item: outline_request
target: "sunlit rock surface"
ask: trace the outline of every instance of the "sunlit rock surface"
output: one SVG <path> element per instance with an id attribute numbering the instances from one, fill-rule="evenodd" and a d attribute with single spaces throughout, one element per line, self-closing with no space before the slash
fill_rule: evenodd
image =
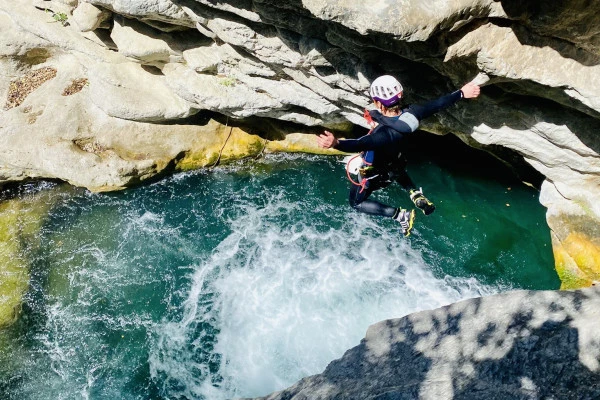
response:
<path id="1" fill-rule="evenodd" d="M 266 400 L 389 399 L 537 399 L 545 398 L 572 399 L 596 398 L 600 397 L 600 335 L 596 322 L 600 315 L 600 291 L 597 287 L 575 291 L 520 291 L 463 301 L 439 309 L 412 314 L 403 318 L 383 321 L 371 326 L 359 345 L 347 351 L 343 357 L 330 363 L 323 373 L 302 379 L 292 387 L 260 399 Z"/>
<path id="2" fill-rule="evenodd" d="M 219 1 L 191 0 L 112 0 L 62 1 L 18 0 L 0 3 L 0 91 L 6 99 L 0 112 L 0 183 L 35 178 L 56 178 L 94 190 L 118 190 L 179 169 L 205 166 L 267 151 L 317 151 L 314 141 L 284 140 L 287 134 L 313 133 L 327 127 L 346 137 L 355 125 L 365 125 L 361 112 L 369 103 L 367 91 L 371 79 L 385 72 L 401 78 L 408 102 L 420 102 L 450 91 L 473 79 L 485 85 L 480 99 L 461 103 L 421 126 L 439 134 L 454 133 L 469 145 L 485 149 L 518 168 L 525 162 L 545 178 L 540 201 L 547 207 L 560 276 L 574 277 L 564 287 L 586 286 L 597 280 L 599 266 L 587 262 L 599 251 L 600 193 L 600 99 L 600 3 L 577 0 L 558 2 L 471 0 L 429 2 L 377 0 L 366 5 L 353 1 L 313 0 L 274 1 L 270 0 Z M 26 77 L 40 68 L 53 68 L 55 76 L 35 87 Z M 232 126 L 243 130 L 243 135 L 222 135 Z M 572 245 L 574 238 L 585 237 L 585 245 Z M 202 157 L 202 142 L 209 146 Z"/>

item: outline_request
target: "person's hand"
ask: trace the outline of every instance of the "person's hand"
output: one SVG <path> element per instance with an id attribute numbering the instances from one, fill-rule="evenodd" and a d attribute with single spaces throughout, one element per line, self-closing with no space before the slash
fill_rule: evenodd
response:
<path id="1" fill-rule="evenodd" d="M 480 87 L 477 85 L 471 82 L 470 82 L 466 84 L 459 90 L 461 90 L 465 99 L 475 98 L 479 96 L 480 92 Z"/>
<path id="2" fill-rule="evenodd" d="M 317 141 L 319 146 L 326 149 L 331 148 L 337 145 L 338 141 L 332 133 L 328 131 L 324 131 L 324 133 L 317 136 Z"/>

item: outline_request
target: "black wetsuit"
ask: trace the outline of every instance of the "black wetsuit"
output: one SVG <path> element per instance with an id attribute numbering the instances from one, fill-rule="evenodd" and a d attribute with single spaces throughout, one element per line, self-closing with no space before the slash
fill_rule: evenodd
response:
<path id="1" fill-rule="evenodd" d="M 363 186 L 352 185 L 349 197 L 350 205 L 358 211 L 373 215 L 392 217 L 396 215 L 398 209 L 368 198 L 374 190 L 386 187 L 393 182 L 398 182 L 406 191 L 417 188 L 405 170 L 407 162 L 402 153 L 402 149 L 405 135 L 414 132 L 417 128 L 420 121 L 454 104 L 462 98 L 462 92 L 459 90 L 422 105 L 410 105 L 402 110 L 402 114 L 398 117 L 385 117 L 378 111 L 370 111 L 372 118 L 379 124 L 371 133 L 358 139 L 339 140 L 335 148 L 345 152 L 361 152 L 368 153 L 372 168 L 368 180 Z M 359 183 L 368 178 L 359 174 Z"/>

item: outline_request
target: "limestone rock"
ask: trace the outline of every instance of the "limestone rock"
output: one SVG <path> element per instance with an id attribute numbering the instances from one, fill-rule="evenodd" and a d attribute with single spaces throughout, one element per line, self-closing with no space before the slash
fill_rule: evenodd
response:
<path id="1" fill-rule="evenodd" d="M 154 74 L 135 62 L 124 62 L 120 64 L 94 64 L 89 66 L 90 86 L 90 100 L 108 115 L 124 119 L 139 121 L 162 121 L 174 118 L 185 118 L 195 113 L 192 105 L 178 96 L 170 90 L 164 77 L 159 74 Z"/>
<path id="2" fill-rule="evenodd" d="M 595 322 L 600 316 L 600 288 L 576 291 L 518 291 L 467 300 L 434 310 L 420 312 L 398 319 L 382 321 L 369 327 L 365 337 L 359 345 L 347 351 L 342 358 L 331 362 L 321 374 L 305 378 L 289 388 L 260 399 L 267 400 L 294 400 L 307 399 L 322 400 L 346 398 L 359 400 L 390 399 L 491 399 L 518 398 L 595 398 L 600 396 L 600 335 Z"/>
<path id="3" fill-rule="evenodd" d="M 548 2 L 544 3 L 528 2 L 517 0 L 503 0 L 502 5 L 508 17 L 518 21 L 536 34 L 546 37 L 555 37 L 574 44 L 592 54 L 600 55 L 600 30 L 597 23 L 597 16 L 600 11 L 600 4 L 583 0 L 574 0 L 559 2 Z"/>
<path id="4" fill-rule="evenodd" d="M 600 261 L 600 224 L 595 214 L 590 207 L 587 200 L 590 193 L 581 192 L 561 193 L 561 188 L 547 180 L 542 186 L 540 198 L 541 203 L 548 208 L 547 219 L 550 228 L 556 267 L 557 272 L 561 280 L 561 289 L 570 289 L 595 285 L 600 282 L 600 272 L 598 268 Z M 584 177 L 580 176 L 574 176 L 575 182 L 581 182 Z"/>
<path id="5" fill-rule="evenodd" d="M 54 22 L 64 22 L 66 23 L 73 9 L 73 4 L 68 0 L 63 1 L 59 0 L 33 0 L 32 2 L 33 6 L 43 11 L 50 16 L 55 19 Z M 60 21 L 60 19 L 66 19 L 65 21 Z"/>
<path id="6" fill-rule="evenodd" d="M 166 26 L 173 24 L 178 27 L 182 26 L 193 27 L 194 25 L 183 9 L 171 0 L 139 0 L 135 1 L 129 0 L 120 1 L 108 0 L 85 0 L 85 2 L 110 10 L 117 14 L 133 18 L 136 18 L 149 23 L 153 21 L 162 23 Z"/>
<path id="7" fill-rule="evenodd" d="M 248 76 L 257 76 L 270 78 L 275 76 L 276 72 L 271 69 L 265 64 L 246 58 L 234 49 L 231 45 L 227 44 L 219 45 L 213 44 L 210 46 L 205 46 L 189 49 L 183 52 L 182 55 L 188 67 L 197 72 L 220 76 L 227 76 L 236 74 L 240 74 Z"/>
<path id="8" fill-rule="evenodd" d="M 498 4 L 492 0 L 468 0 L 448 1 L 438 2 L 434 8 L 427 0 L 418 0 L 406 2 L 396 2 L 378 1 L 366 7 L 364 3 L 352 1 L 314 0 L 303 0 L 303 5 L 314 15 L 321 19 L 338 22 L 347 27 L 362 34 L 366 34 L 370 32 L 381 32 L 389 34 L 398 39 L 409 41 L 425 41 L 435 32 L 439 30 L 450 30 L 462 25 L 475 18 L 487 17 L 491 12 L 495 16 L 502 11 Z M 370 18 L 364 18 L 366 13 Z"/>
<path id="9" fill-rule="evenodd" d="M 29 60 L 33 64 L 39 62 L 38 57 L 50 56 L 48 48 L 52 46 L 50 42 L 38 36 L 34 33 L 20 28 L 17 21 L 5 13 L 0 13 L 0 54 L 4 63 L 12 58 Z M 8 72 L 7 68 L 2 68 L 2 74 L 4 75 Z"/>
<path id="10" fill-rule="evenodd" d="M 81 2 L 74 10 L 72 19 L 80 31 L 85 32 L 92 31 L 102 26 L 111 15 L 111 13 L 105 9 L 101 9 L 89 3 Z"/>
<path id="11" fill-rule="evenodd" d="M 514 0 L 440 0 L 433 5 L 425 0 L 376 1 L 367 7 L 358 2 L 333 0 L 274 1 L 268 0 L 221 1 L 195 0 L 93 0 L 71 1 L 16 0 L 0 4 L 0 77 L 0 93 L 8 95 L 10 83 L 39 68 L 56 68 L 57 77 L 34 91 L 20 106 L 0 111 L 0 162 L 1 182 L 40 177 L 57 178 L 91 188 L 118 189 L 164 172 L 164 165 L 177 165 L 177 157 L 190 151 L 189 142 L 162 154 L 159 159 L 125 160 L 109 149 L 104 133 L 96 130 L 99 125 L 111 130 L 127 129 L 133 141 L 138 131 L 145 135 L 150 124 L 159 132 L 177 124 L 194 131 L 194 115 L 209 112 L 220 115 L 221 122 L 264 119 L 281 125 L 281 135 L 325 127 L 347 133 L 351 124 L 367 127 L 361 113 L 369 104 L 368 83 L 381 73 L 397 75 L 405 85 L 406 102 L 422 102 L 446 93 L 477 77 L 486 84 L 478 101 L 463 102 L 420 125 L 423 129 L 440 134 L 454 133 L 466 143 L 492 152 L 517 168 L 527 163 L 548 180 L 542 193 L 556 249 L 567 251 L 573 269 L 586 257 L 574 257 L 574 243 L 584 237 L 588 254 L 600 237 L 593 228 L 600 221 L 600 210 L 596 200 L 600 195 L 599 170 L 600 56 L 599 5 L 582 0 L 539 4 Z M 62 99 L 64 88 L 84 80 L 87 84 L 76 94 Z M 68 17 L 67 24 L 57 23 L 51 12 L 61 11 Z M 95 156 L 72 143 L 79 143 L 86 149 L 106 149 Z M 45 161 L 49 150 L 62 158 Z M 593 275 L 577 282 L 592 282 Z M 308 143 L 306 151 L 316 151 Z"/>
<path id="12" fill-rule="evenodd" d="M 125 56 L 134 58 L 143 64 L 165 63 L 169 62 L 170 56 L 174 53 L 165 40 L 164 40 L 154 33 L 149 26 L 139 23 L 134 20 L 130 20 L 120 17 L 114 19 L 114 25 L 111 32 L 111 37 L 117 46 L 119 52 Z"/>
<path id="13" fill-rule="evenodd" d="M 585 112 L 590 109 L 600 113 L 600 99 L 597 95 L 600 91 L 600 65 L 586 66 L 571 58 L 566 57 L 556 50 L 548 46 L 541 47 L 522 43 L 517 35 L 520 30 L 508 27 L 499 27 L 490 23 L 466 34 L 461 40 L 449 47 L 445 57 L 446 63 L 454 58 L 476 57 L 478 69 L 498 81 L 507 80 L 535 82 L 548 88 L 537 95 L 562 103 L 567 107 L 576 107 Z M 582 104 L 581 108 L 576 106 L 578 102 Z"/>

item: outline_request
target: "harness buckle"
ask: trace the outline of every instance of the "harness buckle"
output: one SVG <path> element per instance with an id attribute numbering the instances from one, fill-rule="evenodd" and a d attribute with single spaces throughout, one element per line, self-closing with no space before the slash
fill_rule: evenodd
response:
<path id="1" fill-rule="evenodd" d="M 362 178 L 371 178 L 377 175 L 377 171 L 376 170 L 373 166 L 369 165 L 363 165 L 363 166 L 359 168 L 359 172 Z"/>

